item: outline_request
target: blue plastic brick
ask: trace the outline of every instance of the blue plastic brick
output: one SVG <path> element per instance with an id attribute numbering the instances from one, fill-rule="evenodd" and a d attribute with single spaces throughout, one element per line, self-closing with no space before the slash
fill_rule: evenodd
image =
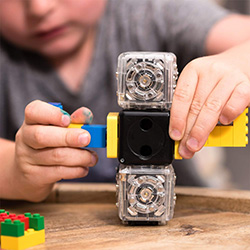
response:
<path id="1" fill-rule="evenodd" d="M 63 107 L 61 103 L 53 102 L 49 102 L 49 104 L 50 104 L 61 109 L 63 109 Z"/>
<path id="2" fill-rule="evenodd" d="M 105 148 L 106 146 L 106 125 L 83 125 L 81 128 L 89 132 L 91 136 L 91 141 L 89 145 L 87 146 L 90 148 Z"/>

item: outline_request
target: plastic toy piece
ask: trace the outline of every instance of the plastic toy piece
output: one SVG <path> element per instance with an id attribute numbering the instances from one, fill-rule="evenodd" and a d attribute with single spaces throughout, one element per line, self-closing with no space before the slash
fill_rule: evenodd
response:
<path id="1" fill-rule="evenodd" d="M 245 147 L 248 143 L 248 126 L 247 128 L 248 120 L 247 114 L 249 109 L 245 109 L 245 110 L 240 116 L 236 118 L 232 124 L 228 125 L 217 125 L 214 129 L 210 134 L 204 146 L 207 147 Z M 179 142 L 175 142 L 175 159 L 182 159 L 178 152 L 179 144 Z"/>
<path id="2" fill-rule="evenodd" d="M 78 128 L 83 129 L 89 132 L 91 137 L 91 140 L 88 146 L 85 147 L 92 148 L 105 148 L 106 146 L 106 132 L 107 126 L 105 125 L 99 125 L 93 124 L 95 125 L 83 124 L 71 124 L 67 127 L 70 128 Z"/>
<path id="3" fill-rule="evenodd" d="M 107 158 L 117 158 L 118 156 L 118 140 L 119 142 L 118 133 L 118 123 L 119 113 L 117 112 L 110 112 L 107 117 Z"/>
<path id="4" fill-rule="evenodd" d="M 9 212 L 7 212 L 3 209 L 0 209 L 0 236 L 1 234 L 1 222 L 4 222 L 5 220 L 5 218 L 3 218 L 8 216 Z M 0 241 L 1 243 L 1 239 Z"/>
<path id="5" fill-rule="evenodd" d="M 9 218 L 8 217 L 9 212 L 7 212 L 3 209 L 0 209 L 0 236 L 1 234 L 1 222 L 2 222 L 6 221 L 4 220 Z"/>
<path id="6" fill-rule="evenodd" d="M 118 195 L 119 197 L 117 204 L 119 208 L 119 216 L 122 221 L 135 223 L 139 221 L 152 222 L 164 225 L 169 220 L 173 217 L 174 207 L 170 201 L 175 200 L 174 189 L 175 183 L 174 170 L 171 164 L 167 166 L 153 165 L 150 167 L 142 167 L 139 165 L 121 165 L 119 169 L 119 178 L 116 180 L 120 191 Z M 162 193 L 165 188 L 167 191 L 165 195 Z M 147 215 L 150 214 L 150 217 Z"/>
<path id="7" fill-rule="evenodd" d="M 150 111 L 142 110 L 122 110 L 119 114 L 119 136 L 118 155 L 118 159 L 122 164 L 127 165 L 161 165 L 163 166 L 171 164 L 173 160 L 174 148 L 174 141 L 170 137 L 168 133 L 169 122 L 170 118 L 170 111 L 165 111 L 155 110 L 154 112 Z"/>
<path id="8" fill-rule="evenodd" d="M 181 155 L 180 155 L 178 150 L 179 148 L 179 141 L 175 141 L 175 146 L 174 159 L 179 160 L 183 159 L 182 158 Z"/>
<path id="9" fill-rule="evenodd" d="M 205 145 L 207 147 L 245 147 L 248 143 L 248 136 L 247 138 L 248 130 L 248 126 L 247 128 L 248 120 L 247 114 L 249 109 L 245 109 L 245 110 L 240 116 L 236 118 L 232 125 L 231 124 L 226 126 L 222 125 L 217 125 L 214 129 L 209 136 L 207 141 Z"/>
<path id="10" fill-rule="evenodd" d="M 234 122 L 234 147 L 245 147 L 248 143 L 248 136 L 247 136 L 249 131 L 247 125 L 249 121 L 248 120 L 247 113 L 248 115 L 248 107 Z M 245 131 L 245 134 L 244 132 L 242 133 L 241 131 Z"/>
<path id="11" fill-rule="evenodd" d="M 31 217 L 27 216 L 29 214 L 27 213 L 24 215 L 27 217 L 29 217 L 29 218 L 29 222 L 30 228 L 34 229 L 35 230 L 40 230 L 44 229 L 44 216 L 40 216 L 40 214 L 34 214 L 30 216 Z"/>
<path id="12" fill-rule="evenodd" d="M 1 235 L 6 236 L 10 236 L 19 237 L 24 235 L 24 223 L 19 220 L 15 220 L 13 223 L 11 219 L 7 219 L 3 222 L 1 222 Z"/>
<path id="13" fill-rule="evenodd" d="M 171 164 L 173 160 L 174 152 L 174 143 L 169 136 L 168 131 L 170 114 L 170 110 L 178 72 L 176 62 L 176 57 L 171 53 L 143 52 L 127 52 L 120 55 L 118 59 L 117 76 L 117 87 L 118 105 L 123 109 L 119 115 L 119 133 L 118 156 L 119 164 L 116 177 L 118 187 L 117 198 L 117 202 L 119 217 L 124 223 L 135 224 L 164 224 L 173 217 L 173 212 L 175 204 L 174 186 L 175 184 L 175 175 Z"/>
<path id="14" fill-rule="evenodd" d="M 83 125 L 84 124 L 75 124 L 71 123 L 68 127 L 69 128 L 77 128 L 81 129 Z"/>
<path id="15" fill-rule="evenodd" d="M 21 250 L 40 244 L 45 242 L 45 233 L 44 229 L 42 230 L 36 231 L 33 229 L 29 229 L 25 232 L 24 236 L 19 237 L 5 236 L 1 236 L 1 245 L 2 249 L 17 250 Z"/>
<path id="16" fill-rule="evenodd" d="M 7 249 L 20 250 L 28 248 L 45 242 L 44 220 L 44 216 L 40 216 L 40 214 L 35 214 L 31 215 L 31 213 L 27 213 L 16 216 L 16 214 L 8 214 L 4 210 L 0 210 L 1 211 L 0 216 L 0 221 L 2 221 L 1 226 L 2 231 L 1 234 L 1 249 Z M 24 229 L 28 227 L 27 231 Z"/>
<path id="17" fill-rule="evenodd" d="M 49 102 L 49 104 L 50 104 L 61 109 L 63 109 L 63 107 L 61 103 L 53 102 Z"/>
<path id="18" fill-rule="evenodd" d="M 4 222 L 6 220 L 0 217 L 0 236 L 1 234 L 1 222 Z"/>
<path id="19" fill-rule="evenodd" d="M 91 136 L 91 140 L 88 146 L 88 147 L 93 148 L 105 148 L 106 146 L 106 125 L 86 125 L 88 124 L 84 125 L 83 124 L 82 129 L 83 129 L 89 132 Z"/>

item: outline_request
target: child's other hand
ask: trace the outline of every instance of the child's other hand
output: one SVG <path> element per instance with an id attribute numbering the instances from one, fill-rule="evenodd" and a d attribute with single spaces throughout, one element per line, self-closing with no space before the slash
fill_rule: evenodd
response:
<path id="1" fill-rule="evenodd" d="M 174 96 L 171 110 L 170 135 L 173 140 L 181 140 L 179 150 L 180 155 L 185 158 L 190 158 L 203 147 L 209 135 L 219 121 L 225 125 L 230 123 L 243 112 L 246 107 L 250 105 L 250 87 L 249 66 L 249 54 L 243 53 L 236 48 L 217 55 L 206 57 L 196 59 L 187 65 L 180 76 Z"/>
<path id="2" fill-rule="evenodd" d="M 40 201 L 47 197 L 51 190 L 54 183 L 62 179 L 69 179 L 83 177 L 88 174 L 88 167 L 94 166 L 97 161 L 97 156 L 94 152 L 80 148 L 88 145 L 90 141 L 90 136 L 88 132 L 82 129 L 71 128 L 67 128 L 71 121 L 71 117 L 67 114 L 63 114 L 60 109 L 44 102 L 38 101 L 33 101 L 25 108 L 25 119 L 23 124 L 16 135 L 16 151 L 15 156 L 17 169 L 15 171 L 16 177 L 21 186 L 19 188 L 20 196 L 27 200 L 34 201 Z M 72 121 L 75 123 L 90 123 L 92 119 L 92 114 L 90 110 L 86 108 L 80 108 L 72 114 Z"/>

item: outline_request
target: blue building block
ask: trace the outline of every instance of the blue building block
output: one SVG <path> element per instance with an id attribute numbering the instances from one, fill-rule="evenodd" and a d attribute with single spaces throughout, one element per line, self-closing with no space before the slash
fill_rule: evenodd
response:
<path id="1" fill-rule="evenodd" d="M 93 148 L 105 148 L 106 146 L 106 125 L 86 125 L 88 124 L 84 125 L 81 128 L 89 132 L 91 136 L 91 141 L 89 145 L 86 147 Z"/>
<path id="2" fill-rule="evenodd" d="M 53 102 L 49 102 L 49 104 L 50 104 L 61 109 L 63 109 L 63 107 L 61 103 Z"/>

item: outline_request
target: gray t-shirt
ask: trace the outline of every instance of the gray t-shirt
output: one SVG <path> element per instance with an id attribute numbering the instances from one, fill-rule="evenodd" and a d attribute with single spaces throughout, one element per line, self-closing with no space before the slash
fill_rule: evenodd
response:
<path id="1" fill-rule="evenodd" d="M 100 124 L 105 124 L 107 114 L 112 111 L 120 111 L 116 98 L 116 81 L 115 76 L 118 54 L 127 51 L 165 51 L 172 52 L 177 55 L 179 68 L 183 68 L 185 64 L 194 58 L 205 54 L 205 39 L 211 27 L 219 20 L 229 13 L 208 1 L 197 0 L 109 0 L 104 14 L 99 23 L 95 49 L 89 69 L 80 91 L 72 92 L 44 58 L 36 54 L 21 49 L 1 39 L 0 52 L 0 108 L 1 114 L 0 137 L 14 140 L 15 134 L 23 122 L 25 106 L 33 100 L 38 99 L 48 102 L 63 102 L 64 109 L 70 113 L 79 107 L 86 106 L 92 110 L 95 116 L 93 123 Z M 99 163 L 91 169 L 89 175 L 82 181 L 114 181 L 115 169 L 118 163 L 116 159 L 106 159 L 105 149 L 97 150 L 99 155 Z M 180 184 L 201 185 L 194 171 L 189 168 L 190 162 L 180 161 L 175 167 Z"/>

